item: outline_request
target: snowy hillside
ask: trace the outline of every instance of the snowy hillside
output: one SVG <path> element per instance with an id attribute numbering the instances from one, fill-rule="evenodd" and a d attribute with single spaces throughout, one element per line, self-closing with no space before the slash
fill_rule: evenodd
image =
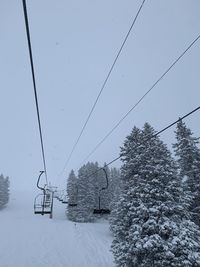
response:
<path id="1" fill-rule="evenodd" d="M 0 212 L 0 235 L 1 239 L 0 246 L 0 267 L 74 267 L 107 267 L 114 266 L 112 255 L 110 251 L 110 246 L 112 238 L 109 229 L 108 222 L 102 221 L 97 223 L 85 224 L 73 223 L 67 220 L 65 216 L 65 205 L 61 204 L 55 200 L 54 211 L 54 217 L 51 221 L 47 216 L 33 215 L 33 206 L 34 194 L 25 192 L 16 192 L 11 195 L 11 200 L 7 208 Z"/>

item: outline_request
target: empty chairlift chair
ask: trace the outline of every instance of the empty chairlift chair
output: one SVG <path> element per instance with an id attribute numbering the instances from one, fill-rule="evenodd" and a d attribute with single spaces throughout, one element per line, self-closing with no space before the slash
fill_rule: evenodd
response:
<path id="1" fill-rule="evenodd" d="M 108 178 L 106 170 L 103 168 L 102 170 L 104 171 L 106 180 L 106 186 L 101 188 L 99 191 L 98 202 L 98 209 L 94 209 L 93 214 L 110 214 L 110 210 L 109 209 L 105 209 L 101 208 L 101 193 L 102 191 L 107 189 L 108 187 Z"/>
<path id="2" fill-rule="evenodd" d="M 62 201 L 63 204 L 68 204 L 68 200 L 67 195 L 64 195 Z"/>
<path id="3" fill-rule="evenodd" d="M 64 196 L 63 190 L 62 190 L 59 195 L 58 198 L 58 199 L 61 203 L 63 200 L 63 196 L 64 198 L 63 194 Z"/>
<path id="4" fill-rule="evenodd" d="M 41 191 L 42 189 L 42 193 L 37 195 L 34 202 L 34 213 L 37 214 L 43 215 L 46 214 L 52 214 L 53 200 L 53 193 L 47 188 L 39 186 L 39 182 L 42 174 L 45 172 L 44 171 L 41 171 L 37 182 L 37 186 Z"/>
<path id="5" fill-rule="evenodd" d="M 36 214 L 40 214 L 42 215 L 47 214 L 51 214 L 52 212 L 52 207 L 51 209 L 52 203 L 51 205 L 51 200 L 47 199 L 48 194 L 45 193 L 41 194 L 43 193 L 39 194 L 38 194 L 35 199 L 34 204 L 34 213 Z"/>

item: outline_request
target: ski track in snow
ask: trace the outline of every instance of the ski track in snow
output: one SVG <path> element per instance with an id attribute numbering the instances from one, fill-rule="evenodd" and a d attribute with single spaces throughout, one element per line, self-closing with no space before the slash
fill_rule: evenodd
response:
<path id="1" fill-rule="evenodd" d="M 65 214 L 65 206 L 56 200 L 54 202 L 54 219 L 49 219 L 48 215 L 44 216 L 33 214 L 33 208 L 34 194 L 25 192 L 17 192 L 11 195 L 11 199 L 8 207 L 0 211 L 0 267 L 87 267 L 113 267 L 113 257 L 110 251 L 110 247 L 112 239 L 107 222 L 103 221 L 95 223 L 74 223 L 67 220 Z"/>

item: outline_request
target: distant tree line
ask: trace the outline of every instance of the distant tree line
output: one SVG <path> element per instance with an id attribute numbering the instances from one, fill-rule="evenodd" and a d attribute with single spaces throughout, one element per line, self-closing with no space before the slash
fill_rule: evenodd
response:
<path id="1" fill-rule="evenodd" d="M 4 177 L 2 173 L 0 176 L 0 209 L 4 208 L 8 202 L 9 200 L 9 185 L 10 187 L 9 177 Z"/>

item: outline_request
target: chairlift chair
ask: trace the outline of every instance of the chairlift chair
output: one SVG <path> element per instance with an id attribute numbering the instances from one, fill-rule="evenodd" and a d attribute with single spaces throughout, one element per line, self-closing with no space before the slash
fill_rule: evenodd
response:
<path id="1" fill-rule="evenodd" d="M 55 195 L 55 197 L 58 201 L 62 202 L 64 198 L 63 196 L 63 192 L 61 191 L 59 192 L 58 190 Z"/>
<path id="2" fill-rule="evenodd" d="M 62 200 L 63 205 L 64 204 L 67 204 L 68 203 L 68 199 L 67 195 L 65 195 Z"/>
<path id="3" fill-rule="evenodd" d="M 42 193 L 38 194 L 35 199 L 34 204 L 34 214 L 40 214 L 42 215 L 47 214 L 51 214 L 52 216 L 53 200 L 53 193 L 47 188 L 39 186 L 39 183 L 41 176 L 44 172 L 45 171 L 41 171 L 39 177 L 38 176 L 37 186 L 41 191 L 42 189 Z"/>
<path id="4" fill-rule="evenodd" d="M 93 214 L 101 214 L 99 215 L 104 214 L 110 214 L 110 210 L 108 209 L 94 209 Z"/>
<path id="5" fill-rule="evenodd" d="M 106 168 L 102 168 L 103 172 L 104 170 L 106 181 L 106 186 L 101 188 L 99 191 L 98 206 L 99 204 L 98 209 L 94 209 L 93 212 L 93 214 L 101 214 L 99 215 L 106 214 L 110 214 L 110 210 L 108 209 L 102 209 L 101 206 L 101 193 L 102 191 L 107 189 L 109 184 L 108 183 L 108 178 L 107 173 L 105 169 Z"/>
<path id="6" fill-rule="evenodd" d="M 51 214 L 51 205 L 48 204 L 50 203 L 45 202 L 44 199 L 44 194 L 40 193 L 42 194 L 38 194 L 35 199 L 34 204 L 34 214 L 40 214 L 42 215 L 47 214 Z"/>

